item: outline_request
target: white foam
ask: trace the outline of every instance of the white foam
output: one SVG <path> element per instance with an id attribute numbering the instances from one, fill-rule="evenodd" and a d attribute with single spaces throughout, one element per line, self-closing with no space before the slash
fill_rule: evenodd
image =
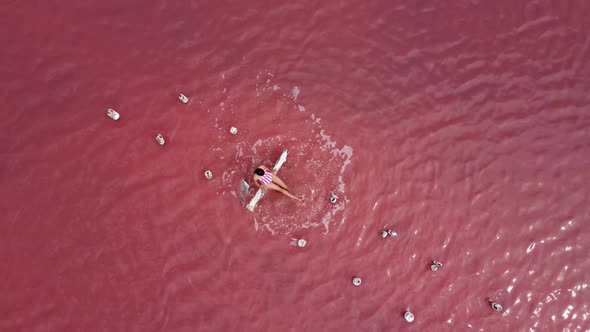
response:
<path id="1" fill-rule="evenodd" d="M 243 156 L 243 148 L 241 144 L 240 144 L 236 146 L 236 153 L 235 158 L 236 160 L 241 157 Z"/>
<path id="2" fill-rule="evenodd" d="M 532 242 L 527 249 L 526 252 L 529 253 L 533 250 L 535 246 L 535 242 Z"/>
<path id="3" fill-rule="evenodd" d="M 258 139 L 254 144 L 253 146 L 252 144 L 252 148 L 251 148 L 254 154 L 257 154 L 257 146 L 262 144 L 263 143 L 262 139 Z"/>
<path id="4" fill-rule="evenodd" d="M 274 230 L 267 224 L 265 224 L 264 227 L 268 229 L 266 230 L 269 230 L 273 236 L 276 234 L 275 230 Z"/>
<path id="5" fill-rule="evenodd" d="M 330 157 L 324 156 L 322 160 L 331 164 L 330 177 L 338 179 L 334 188 L 330 188 L 342 198 L 335 204 L 330 204 L 328 208 L 322 205 L 315 207 L 308 211 L 309 218 L 302 219 L 294 216 L 285 218 L 275 215 L 269 215 L 265 208 L 258 212 L 259 220 L 255 219 L 255 229 L 268 230 L 272 235 L 281 234 L 290 234 L 295 231 L 303 229 L 322 227 L 324 235 L 330 232 L 331 222 L 336 222 L 337 228 L 341 227 L 347 219 L 343 212 L 349 202 L 345 191 L 346 187 L 343 179 L 346 169 L 350 163 L 353 153 L 353 148 L 346 145 L 339 147 L 335 141 L 323 130 L 320 123 L 321 119 L 314 114 L 308 113 L 311 119 L 305 122 L 311 122 L 311 131 L 317 133 L 317 141 L 313 143 L 299 140 L 293 137 L 289 140 L 299 143 L 299 147 L 304 151 L 312 146 L 319 147 L 323 151 L 329 152 Z M 285 142 L 285 139 L 274 137 L 270 138 L 259 139 L 249 146 L 252 153 L 246 153 L 247 157 L 252 157 L 252 163 L 258 154 L 258 146 L 273 146 L 277 143 Z M 276 91 L 281 88 L 269 80 L 261 81 L 263 73 L 259 73 L 257 77 L 256 89 L 257 95 L 266 89 Z M 282 94 L 287 99 L 286 103 L 296 107 L 299 112 L 307 112 L 306 107 L 288 100 L 296 100 L 302 90 L 296 85 L 289 94 Z M 243 147 L 236 147 L 236 159 L 244 157 Z M 307 190 L 311 191 L 311 197 L 318 194 L 317 190 L 306 185 Z M 305 152 L 299 152 L 298 156 L 302 156 Z M 336 216 L 339 216 L 339 220 L 335 221 Z"/>
<path id="6" fill-rule="evenodd" d="M 350 163 L 353 153 L 352 147 L 346 145 L 340 149 L 335 148 L 336 143 L 335 141 L 331 141 L 330 136 L 324 134 L 324 130 L 321 130 L 320 135 L 325 141 L 324 149 L 330 149 L 330 154 L 337 155 L 345 159 L 342 165 L 338 179 L 339 185 L 339 191 L 344 193 L 345 185 L 343 179 L 343 175 L 346 168 Z"/>
<path id="7" fill-rule="evenodd" d="M 292 99 L 296 101 L 300 92 L 300 91 L 299 87 L 295 86 L 292 90 L 291 94 L 292 98 Z"/>

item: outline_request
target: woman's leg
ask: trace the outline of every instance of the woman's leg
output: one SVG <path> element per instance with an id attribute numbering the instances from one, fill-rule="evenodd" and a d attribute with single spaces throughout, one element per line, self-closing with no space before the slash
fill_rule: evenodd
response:
<path id="1" fill-rule="evenodd" d="M 275 174 L 273 174 L 273 182 L 277 184 L 281 187 L 288 190 L 288 188 L 286 184 Z"/>
<path id="2" fill-rule="evenodd" d="M 304 200 L 302 199 L 304 198 L 293 195 L 287 190 L 281 187 L 274 183 L 270 183 L 266 185 L 267 188 L 278 191 L 287 196 L 293 199 L 300 201 L 300 202 Z"/>

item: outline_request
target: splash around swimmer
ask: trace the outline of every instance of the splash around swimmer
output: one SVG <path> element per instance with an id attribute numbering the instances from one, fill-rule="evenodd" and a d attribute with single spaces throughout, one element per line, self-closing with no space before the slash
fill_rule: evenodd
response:
<path id="1" fill-rule="evenodd" d="M 265 194 L 267 189 L 278 191 L 294 200 L 301 202 L 304 200 L 303 196 L 297 196 L 290 193 L 286 184 L 275 174 L 267 167 L 263 165 L 259 165 L 255 170 L 253 176 L 253 180 L 257 187 L 259 187 Z"/>

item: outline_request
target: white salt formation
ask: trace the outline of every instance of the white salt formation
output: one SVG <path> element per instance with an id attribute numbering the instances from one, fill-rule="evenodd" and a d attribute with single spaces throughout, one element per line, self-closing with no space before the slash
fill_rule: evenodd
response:
<path id="1" fill-rule="evenodd" d="M 334 204 L 337 202 L 338 198 L 335 194 L 331 193 L 330 194 L 330 201 L 333 205 Z"/>
<path id="2" fill-rule="evenodd" d="M 433 261 L 432 265 L 431 266 L 431 270 L 433 271 L 437 271 L 439 267 L 442 267 L 443 265 L 442 263 L 437 261 Z"/>
<path id="3" fill-rule="evenodd" d="M 118 120 L 120 117 L 119 113 L 113 109 L 110 109 L 110 107 L 107 111 L 107 115 L 114 120 Z"/>
<path id="4" fill-rule="evenodd" d="M 164 137 L 160 134 L 159 133 L 156 137 L 156 141 L 161 145 L 164 145 L 165 143 Z"/>
<path id="5" fill-rule="evenodd" d="M 394 237 L 398 235 L 396 232 L 390 229 L 386 231 L 385 230 L 381 232 L 381 236 L 382 238 L 386 238 L 388 235 L 392 237 Z"/>

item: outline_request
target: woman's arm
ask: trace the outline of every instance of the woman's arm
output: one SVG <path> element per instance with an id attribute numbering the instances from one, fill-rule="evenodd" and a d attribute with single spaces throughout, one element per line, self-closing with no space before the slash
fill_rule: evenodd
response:
<path id="1" fill-rule="evenodd" d="M 255 185 L 261 190 L 264 192 L 262 193 L 265 193 L 267 188 L 260 185 L 259 181 L 258 180 L 254 180 Z"/>

